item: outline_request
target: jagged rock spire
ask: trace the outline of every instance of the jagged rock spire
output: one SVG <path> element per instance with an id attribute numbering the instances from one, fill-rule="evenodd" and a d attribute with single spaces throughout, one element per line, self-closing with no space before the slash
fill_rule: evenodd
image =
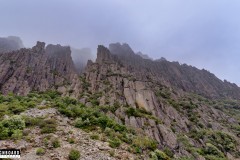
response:
<path id="1" fill-rule="evenodd" d="M 109 61 L 109 62 L 113 60 L 113 58 L 109 50 L 107 50 L 109 49 L 103 46 L 104 45 L 99 45 L 97 49 L 97 57 L 96 62 L 102 64 L 100 63 L 105 62 Z"/>
<path id="2" fill-rule="evenodd" d="M 37 42 L 36 46 L 32 47 L 32 51 L 35 53 L 42 53 L 44 51 L 45 47 L 45 43 L 43 42 L 37 41 Z"/>

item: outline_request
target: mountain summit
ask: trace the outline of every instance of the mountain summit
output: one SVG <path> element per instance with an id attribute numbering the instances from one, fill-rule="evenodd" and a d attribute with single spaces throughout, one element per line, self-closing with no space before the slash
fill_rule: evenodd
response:
<path id="1" fill-rule="evenodd" d="M 154 61 L 135 53 L 128 44 L 122 44 L 118 43 L 110 44 L 108 48 L 102 45 L 97 47 L 97 58 L 95 62 L 89 60 L 86 66 L 79 71 L 75 67 L 80 65 L 75 65 L 71 55 L 71 48 L 58 45 L 47 45 L 43 42 L 39 42 L 31 49 L 21 49 L 0 54 L 0 89 L 3 94 L 0 99 L 6 110 L 0 110 L 2 122 L 0 129 L 0 134 L 5 133 L 6 145 L 9 138 L 17 136 L 15 132 L 24 133 L 24 127 L 10 133 L 5 124 L 13 118 L 11 114 L 17 114 L 30 116 L 31 120 L 25 118 L 22 123 L 33 128 L 33 132 L 38 134 L 38 139 L 44 139 L 45 147 L 41 148 L 51 148 L 47 142 L 53 138 L 44 138 L 42 134 L 50 133 L 59 140 L 52 145 L 64 150 L 59 154 L 62 159 L 66 158 L 65 151 L 69 151 L 71 146 L 82 150 L 84 158 L 88 157 L 115 159 L 182 159 L 186 158 L 202 160 L 221 159 L 237 159 L 240 155 L 239 127 L 240 88 L 236 85 L 219 79 L 213 74 L 205 70 L 200 70 L 194 67 L 176 62 L 170 62 L 165 59 Z M 44 144 L 23 140 L 28 145 L 40 147 Z M 51 150 L 42 156 L 46 159 L 51 159 Z M 44 115 L 48 119 L 36 119 L 37 115 Z M 29 152 L 24 152 L 24 157 L 28 158 L 32 156 Z M 93 140 L 85 142 L 88 134 Z M 75 143 L 71 136 L 80 141 Z M 68 133 L 64 133 L 63 126 Z M 61 130 L 56 129 L 58 124 Z M 59 142 L 65 145 L 60 147 Z M 14 93 L 17 97 L 8 93 Z M 79 134 L 85 138 L 81 139 Z M 70 144 L 66 144 L 68 140 Z"/>

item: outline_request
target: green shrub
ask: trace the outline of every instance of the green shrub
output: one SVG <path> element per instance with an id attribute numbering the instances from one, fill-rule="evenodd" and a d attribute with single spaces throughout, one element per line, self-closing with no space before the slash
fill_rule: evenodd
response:
<path id="1" fill-rule="evenodd" d="M 70 159 L 68 160 L 78 160 L 80 157 L 81 156 L 79 151 L 74 149 L 72 149 L 69 154 L 68 158 Z"/>
<path id="2" fill-rule="evenodd" d="M 104 131 L 104 132 L 107 136 L 111 136 L 111 138 L 114 134 L 115 133 L 113 129 L 106 127 Z"/>
<path id="3" fill-rule="evenodd" d="M 236 149 L 236 141 L 233 137 L 226 133 L 219 131 L 210 131 L 208 132 L 207 133 L 206 138 L 207 138 L 209 142 L 213 144 L 214 146 L 218 146 L 218 150 L 219 149 L 223 152 L 234 152 Z"/>
<path id="4" fill-rule="evenodd" d="M 29 117 L 28 116 L 24 117 L 24 118 L 26 126 L 27 127 L 36 126 L 40 126 L 40 124 L 44 123 L 44 118 L 40 117 Z"/>
<path id="5" fill-rule="evenodd" d="M 172 158 L 174 155 L 174 154 L 171 150 L 170 148 L 166 147 L 164 147 L 163 152 L 168 156 Z"/>
<path id="6" fill-rule="evenodd" d="M 111 157 L 114 157 L 115 153 L 115 151 L 114 150 L 110 150 L 109 153 Z"/>
<path id="7" fill-rule="evenodd" d="M 75 121 L 75 127 L 80 128 L 82 128 L 84 126 L 84 122 L 83 122 L 82 118 L 77 118 Z"/>
<path id="8" fill-rule="evenodd" d="M 129 117 L 132 116 L 137 117 L 141 117 L 141 116 L 140 112 L 137 112 L 137 110 L 131 107 L 127 108 L 125 112 Z"/>
<path id="9" fill-rule="evenodd" d="M 56 91 L 49 90 L 45 92 L 44 91 L 43 96 L 47 98 L 50 97 L 52 99 L 54 99 L 60 96 L 61 94 L 60 93 Z"/>
<path id="10" fill-rule="evenodd" d="M 195 130 L 191 130 L 189 134 L 190 138 L 192 138 L 199 141 L 200 139 L 204 139 L 204 137 L 206 134 L 206 130 L 200 130 L 198 131 L 194 129 Z"/>
<path id="11" fill-rule="evenodd" d="M 2 121 L 2 125 L 10 130 L 11 133 L 12 131 L 18 129 L 23 130 L 25 127 L 25 121 L 21 118 L 23 117 L 19 116 L 15 115 L 16 116 L 13 116 L 8 119 L 6 119 Z"/>
<path id="12" fill-rule="evenodd" d="M 14 130 L 12 136 L 11 137 L 16 140 L 18 140 L 22 138 L 23 137 L 23 133 L 22 130 L 16 129 L 18 130 Z"/>
<path id="13" fill-rule="evenodd" d="M 210 156 L 214 156 L 220 158 L 224 158 L 225 157 L 223 153 L 216 147 L 210 143 L 207 143 L 205 148 L 203 150 L 204 155 Z"/>
<path id="14" fill-rule="evenodd" d="M 23 117 L 19 116 L 15 115 L 16 116 L 13 116 L 7 119 L 5 119 L 1 122 L 0 123 L 0 139 L 7 139 L 11 137 L 14 139 L 20 139 L 22 136 L 22 131 L 25 127 L 25 121 L 21 118 Z"/>
<path id="15" fill-rule="evenodd" d="M 97 123 L 101 128 L 105 129 L 107 127 L 113 127 L 109 125 L 112 125 L 112 122 L 109 117 L 105 116 L 102 116 L 97 119 Z"/>
<path id="16" fill-rule="evenodd" d="M 64 115 L 68 117 L 74 117 L 74 113 L 70 110 L 67 108 L 59 108 L 59 112 Z"/>
<path id="17" fill-rule="evenodd" d="M 157 149 L 158 150 L 154 150 L 156 151 L 150 153 L 150 156 L 151 160 L 170 160 L 170 156 L 169 158 L 164 152 Z"/>
<path id="18" fill-rule="evenodd" d="M 44 127 L 41 129 L 41 133 L 44 134 L 52 133 L 56 132 L 56 127 L 52 125 L 47 125 L 49 126 Z"/>
<path id="19" fill-rule="evenodd" d="M 72 138 L 68 138 L 67 140 L 70 144 L 74 144 L 75 142 L 76 141 Z"/>
<path id="20" fill-rule="evenodd" d="M 49 139 L 45 137 L 43 140 L 44 145 L 47 147 L 49 143 Z"/>
<path id="21" fill-rule="evenodd" d="M 52 146 L 55 148 L 57 148 L 61 146 L 60 143 L 61 142 L 57 139 L 54 139 L 52 142 Z"/>
<path id="22" fill-rule="evenodd" d="M 226 158 L 222 158 L 212 155 L 207 155 L 205 156 L 204 156 L 206 160 L 228 160 Z"/>
<path id="23" fill-rule="evenodd" d="M 0 140 L 8 139 L 9 137 L 9 129 L 2 126 L 1 122 L 0 125 Z"/>
<path id="24" fill-rule="evenodd" d="M 0 102 L 0 121 L 4 116 L 5 115 L 9 114 L 8 111 L 9 113 L 8 109 L 8 105 L 4 104 L 1 104 Z"/>
<path id="25" fill-rule="evenodd" d="M 52 133 L 56 132 L 57 123 L 56 120 L 52 119 L 48 119 L 44 120 L 44 118 L 40 117 L 35 117 L 37 118 L 31 117 L 24 117 L 24 118 L 26 122 L 26 126 L 28 127 L 35 126 L 39 126 L 41 129 L 41 133 Z"/>
<path id="26" fill-rule="evenodd" d="M 26 103 L 27 108 L 34 108 L 36 106 L 36 102 L 34 101 L 30 101 Z"/>
<path id="27" fill-rule="evenodd" d="M 90 99 L 90 103 L 91 102 L 93 106 L 98 106 L 100 104 L 99 101 L 100 100 L 94 99 Z"/>
<path id="28" fill-rule="evenodd" d="M 14 114 L 18 114 L 26 110 L 26 107 L 21 104 L 17 101 L 15 102 L 13 102 L 8 105 L 9 107 L 8 106 L 9 111 L 10 111 Z"/>
<path id="29" fill-rule="evenodd" d="M 99 140 L 99 135 L 97 134 L 92 134 L 90 137 L 90 138 L 95 140 Z"/>
<path id="30" fill-rule="evenodd" d="M 36 155 L 39 155 L 40 156 L 45 154 L 45 149 L 41 148 L 38 148 L 36 151 Z"/>
<path id="31" fill-rule="evenodd" d="M 180 147 L 184 148 L 186 150 L 191 152 L 193 146 L 192 145 L 191 143 L 190 145 L 189 139 L 184 135 L 180 135 L 177 139 L 177 140 L 180 145 Z"/>
<path id="32" fill-rule="evenodd" d="M 152 114 L 151 112 L 147 111 L 143 108 L 135 108 L 137 109 L 128 106 L 128 107 L 125 111 L 125 112 L 128 116 L 128 117 L 132 116 L 137 117 L 144 117 L 148 119 L 153 119 L 156 123 L 161 124 L 162 122 L 161 120 L 153 115 Z"/>
<path id="33" fill-rule="evenodd" d="M 168 101 L 170 105 L 174 107 L 177 111 L 181 112 L 180 105 L 181 104 L 177 103 L 174 99 L 169 99 Z"/>
<path id="34" fill-rule="evenodd" d="M 56 132 L 57 128 L 56 130 L 57 125 L 56 120 L 52 119 L 46 119 L 48 120 L 44 120 L 41 124 L 40 122 L 41 133 L 44 133 L 42 134 L 47 133 L 52 133 Z"/>
<path id="35" fill-rule="evenodd" d="M 127 130 L 126 126 L 116 123 L 113 123 L 115 124 L 111 127 L 117 132 L 123 132 Z M 109 125 L 108 127 L 110 127 Z"/>
<path id="36" fill-rule="evenodd" d="M 141 149 L 142 150 L 147 150 L 147 149 L 151 150 L 155 150 L 157 147 L 157 142 L 154 140 L 150 138 L 141 136 L 138 136 L 134 138 L 133 141 L 133 146 Z"/>
<path id="37" fill-rule="evenodd" d="M 109 142 L 109 146 L 113 148 L 116 148 L 120 146 L 121 145 L 121 141 L 117 138 L 112 138 L 107 142 Z"/>

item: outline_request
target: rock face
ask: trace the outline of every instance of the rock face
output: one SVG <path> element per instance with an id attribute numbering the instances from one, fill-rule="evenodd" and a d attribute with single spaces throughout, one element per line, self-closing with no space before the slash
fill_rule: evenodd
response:
<path id="1" fill-rule="evenodd" d="M 7 52 L 15 50 L 17 50 L 24 47 L 22 41 L 19 37 L 12 36 L 8 36 L 10 37 L 2 38 L 0 36 L 0 53 Z"/>
<path id="2" fill-rule="evenodd" d="M 128 106 L 137 109 L 143 110 L 150 113 L 166 125 L 162 125 L 153 118 L 142 117 L 138 117 L 126 115 L 124 111 L 124 107 L 120 107 L 115 113 L 115 115 L 111 115 L 118 121 L 132 127 L 137 128 L 142 128 L 145 133 L 149 136 L 155 139 L 162 145 L 166 145 L 172 148 L 177 147 L 177 138 L 169 128 L 167 128 L 171 126 L 170 122 L 174 119 L 178 120 L 180 125 L 184 130 L 188 130 L 186 124 L 189 121 L 185 118 L 180 116 L 176 110 L 169 105 L 167 110 L 156 97 L 152 86 L 159 87 L 159 86 L 149 81 L 145 81 L 145 78 L 137 79 L 140 75 L 138 73 L 132 72 L 132 68 L 128 66 L 123 66 L 122 61 L 119 60 L 118 56 L 111 54 L 109 50 L 103 46 L 98 46 L 98 52 L 97 56 L 96 63 L 89 63 L 85 71 L 85 75 L 86 81 L 90 83 L 88 90 L 94 94 L 101 93 L 104 95 L 100 100 L 100 105 L 115 105 L 117 102 L 123 106 Z M 128 50 L 128 45 L 124 49 Z M 120 118 L 125 119 L 121 122 Z M 167 125 L 168 127 L 164 126 Z"/>
<path id="3" fill-rule="evenodd" d="M 49 45 L 45 48 L 45 42 L 37 42 L 37 45 L 30 49 L 25 49 L 25 48 L 15 51 L 0 54 L 0 91 L 4 94 L 11 92 L 18 94 L 25 95 L 32 91 L 45 91 L 49 89 L 57 89 L 61 86 L 62 87 L 66 87 L 73 83 L 72 82 L 77 77 L 71 56 L 70 47 L 63 47 L 59 45 Z"/>
<path id="4" fill-rule="evenodd" d="M 161 60 L 153 61 L 137 56 L 127 44 L 122 44 L 117 43 L 115 44 L 110 44 L 109 49 L 112 54 L 117 55 L 118 59 L 126 66 L 130 67 L 133 71 L 138 73 L 140 77 L 139 78 L 147 80 L 146 78 L 148 77 L 155 81 L 164 83 L 166 85 L 179 90 L 196 93 L 211 98 L 215 98 L 226 97 L 235 98 L 239 99 L 240 95 L 240 89 L 237 85 L 224 81 L 224 82 L 219 79 L 213 74 L 205 70 L 200 70 L 194 67 L 185 64 L 181 65 L 177 62 L 170 62 L 166 60 Z"/>
<path id="5" fill-rule="evenodd" d="M 168 147 L 177 155 L 183 155 L 188 156 L 191 154 L 181 146 L 178 136 L 187 134 L 193 130 L 201 130 L 198 125 L 207 128 L 210 122 L 213 128 L 217 130 L 225 130 L 230 133 L 230 130 L 220 123 L 228 119 L 226 114 L 211 107 L 207 104 L 200 102 L 198 96 L 208 97 L 210 99 L 214 99 L 218 100 L 223 98 L 236 99 L 240 99 L 240 89 L 235 85 L 228 82 L 223 82 L 212 74 L 205 70 L 200 70 L 194 67 L 180 64 L 176 62 L 168 62 L 167 60 L 153 61 L 148 59 L 144 59 L 140 56 L 135 54 L 127 44 L 110 44 L 109 49 L 101 45 L 97 48 L 97 58 L 95 63 L 89 62 L 82 77 L 83 81 L 88 83 L 83 91 L 85 94 L 81 98 L 81 102 L 91 106 L 86 95 L 89 93 L 101 96 L 95 96 L 101 105 L 118 106 L 115 112 L 108 114 L 117 121 L 126 125 L 140 130 L 157 141 L 160 148 Z M 194 140 L 189 139 L 193 146 L 201 146 L 203 144 Z M 133 107 L 136 112 L 141 112 L 141 115 L 125 112 Z M 198 95 L 195 98 L 192 93 Z"/>
<path id="6" fill-rule="evenodd" d="M 0 89 L 2 93 L 6 94 L 10 92 L 17 94 L 25 95 L 32 91 L 36 91 L 57 90 L 65 96 L 70 96 L 76 98 L 87 107 L 98 106 L 110 107 L 106 114 L 118 122 L 134 128 L 142 134 L 147 135 L 157 141 L 159 149 L 169 148 L 175 155 L 175 157 L 192 155 L 197 153 L 190 153 L 197 149 L 206 147 L 211 138 L 216 139 L 223 137 L 227 138 L 228 143 L 230 138 L 221 132 L 227 133 L 236 139 L 233 144 L 229 144 L 227 150 L 222 150 L 225 154 L 236 155 L 240 147 L 239 130 L 232 130 L 240 125 L 239 117 L 229 116 L 229 112 L 224 112 L 229 108 L 235 109 L 234 112 L 238 113 L 240 96 L 240 91 L 239 87 L 226 81 L 222 81 L 206 70 L 200 70 L 194 67 L 186 65 L 181 65 L 177 62 L 170 62 L 165 59 L 154 61 L 147 59 L 135 54 L 128 44 L 110 44 L 109 48 L 99 45 L 97 51 L 97 58 L 95 62 L 89 60 L 83 73 L 78 75 L 72 59 L 70 47 L 63 47 L 59 45 L 49 45 L 45 48 L 45 43 L 37 41 L 37 45 L 30 49 L 22 49 L 15 51 L 0 54 Z M 200 154 L 194 159 L 204 159 Z"/>

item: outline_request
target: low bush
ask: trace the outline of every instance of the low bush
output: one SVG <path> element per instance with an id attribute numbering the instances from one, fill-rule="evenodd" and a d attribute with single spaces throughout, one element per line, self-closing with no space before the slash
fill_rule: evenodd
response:
<path id="1" fill-rule="evenodd" d="M 68 156 L 69 160 L 78 160 L 80 157 L 81 156 L 79 151 L 74 149 L 72 149 L 69 154 Z"/>
<path id="2" fill-rule="evenodd" d="M 107 142 L 109 142 L 109 146 L 113 148 L 116 148 L 120 146 L 121 145 L 121 141 L 117 138 L 112 138 Z"/>
<path id="3" fill-rule="evenodd" d="M 37 148 L 36 152 L 36 156 L 37 155 L 41 156 L 45 154 L 45 149 L 41 148 Z"/>
<path id="4" fill-rule="evenodd" d="M 163 152 L 168 156 L 172 158 L 174 155 L 174 154 L 170 148 L 166 147 L 164 147 Z"/>
<path id="5" fill-rule="evenodd" d="M 18 130 L 14 130 L 12 135 L 10 136 L 15 140 L 19 140 L 23 137 L 23 133 L 22 130 L 16 129 Z"/>
<path id="6" fill-rule="evenodd" d="M 41 133 L 44 133 L 42 134 L 47 133 L 52 133 L 56 132 L 57 128 L 56 130 L 57 125 L 56 120 L 52 119 L 46 119 L 48 120 L 44 120 L 41 124 L 40 122 Z"/>
<path id="7" fill-rule="evenodd" d="M 142 116 L 140 112 L 139 112 L 135 109 L 131 107 L 127 108 L 125 112 L 129 117 L 132 116 L 137 117 L 141 117 Z"/>
<path id="8" fill-rule="evenodd" d="M 142 150 L 147 150 L 147 149 L 151 150 L 155 150 L 157 147 L 157 142 L 150 138 L 141 136 L 137 136 L 139 137 L 135 137 L 133 140 L 133 144 L 132 144 L 133 146 L 141 149 Z"/>
<path id="9" fill-rule="evenodd" d="M 216 147 L 210 143 L 207 143 L 204 149 L 203 148 L 203 153 L 205 156 L 206 157 L 210 157 L 208 156 L 212 157 L 215 156 L 213 157 L 220 158 L 225 158 L 224 154 Z"/>
<path id="10" fill-rule="evenodd" d="M 74 144 L 75 143 L 75 139 L 71 138 L 68 138 L 67 140 L 70 144 Z"/>
<path id="11" fill-rule="evenodd" d="M 30 117 L 27 116 L 23 117 L 25 121 L 26 127 L 39 126 L 41 125 L 39 124 L 42 124 L 44 120 L 44 118 L 40 117 Z"/>
<path id="12" fill-rule="evenodd" d="M 151 160 L 170 160 L 170 156 L 169 158 L 164 152 L 157 149 L 157 150 L 154 151 L 150 153 L 150 156 Z"/>
<path id="13" fill-rule="evenodd" d="M 90 138 L 95 140 L 99 140 L 99 135 L 97 134 L 92 134 L 91 136 L 90 134 Z"/>
<path id="14" fill-rule="evenodd" d="M 15 115 L 16 116 L 13 116 L 7 119 L 5 119 L 1 122 L 0 123 L 0 139 L 8 139 L 12 137 L 14 139 L 20 139 L 22 136 L 22 131 L 25 127 L 25 121 L 21 118 L 23 117 L 19 116 Z"/>
<path id="15" fill-rule="evenodd" d="M 28 116 L 24 117 L 25 123 L 26 121 L 26 126 L 28 127 L 39 126 L 41 129 L 41 133 L 52 133 L 56 132 L 57 123 L 55 119 L 45 119 L 42 117 L 26 117 Z"/>
<path id="16" fill-rule="evenodd" d="M 61 146 L 60 143 L 61 142 L 57 139 L 54 139 L 52 142 L 52 146 L 55 148 L 57 148 Z"/>
<path id="17" fill-rule="evenodd" d="M 233 137 L 226 133 L 219 131 L 208 131 L 206 135 L 206 137 L 207 141 L 214 145 L 215 146 L 217 146 L 219 150 L 221 150 L 223 152 L 235 152 L 236 150 L 236 143 L 237 143 L 235 139 Z"/>

